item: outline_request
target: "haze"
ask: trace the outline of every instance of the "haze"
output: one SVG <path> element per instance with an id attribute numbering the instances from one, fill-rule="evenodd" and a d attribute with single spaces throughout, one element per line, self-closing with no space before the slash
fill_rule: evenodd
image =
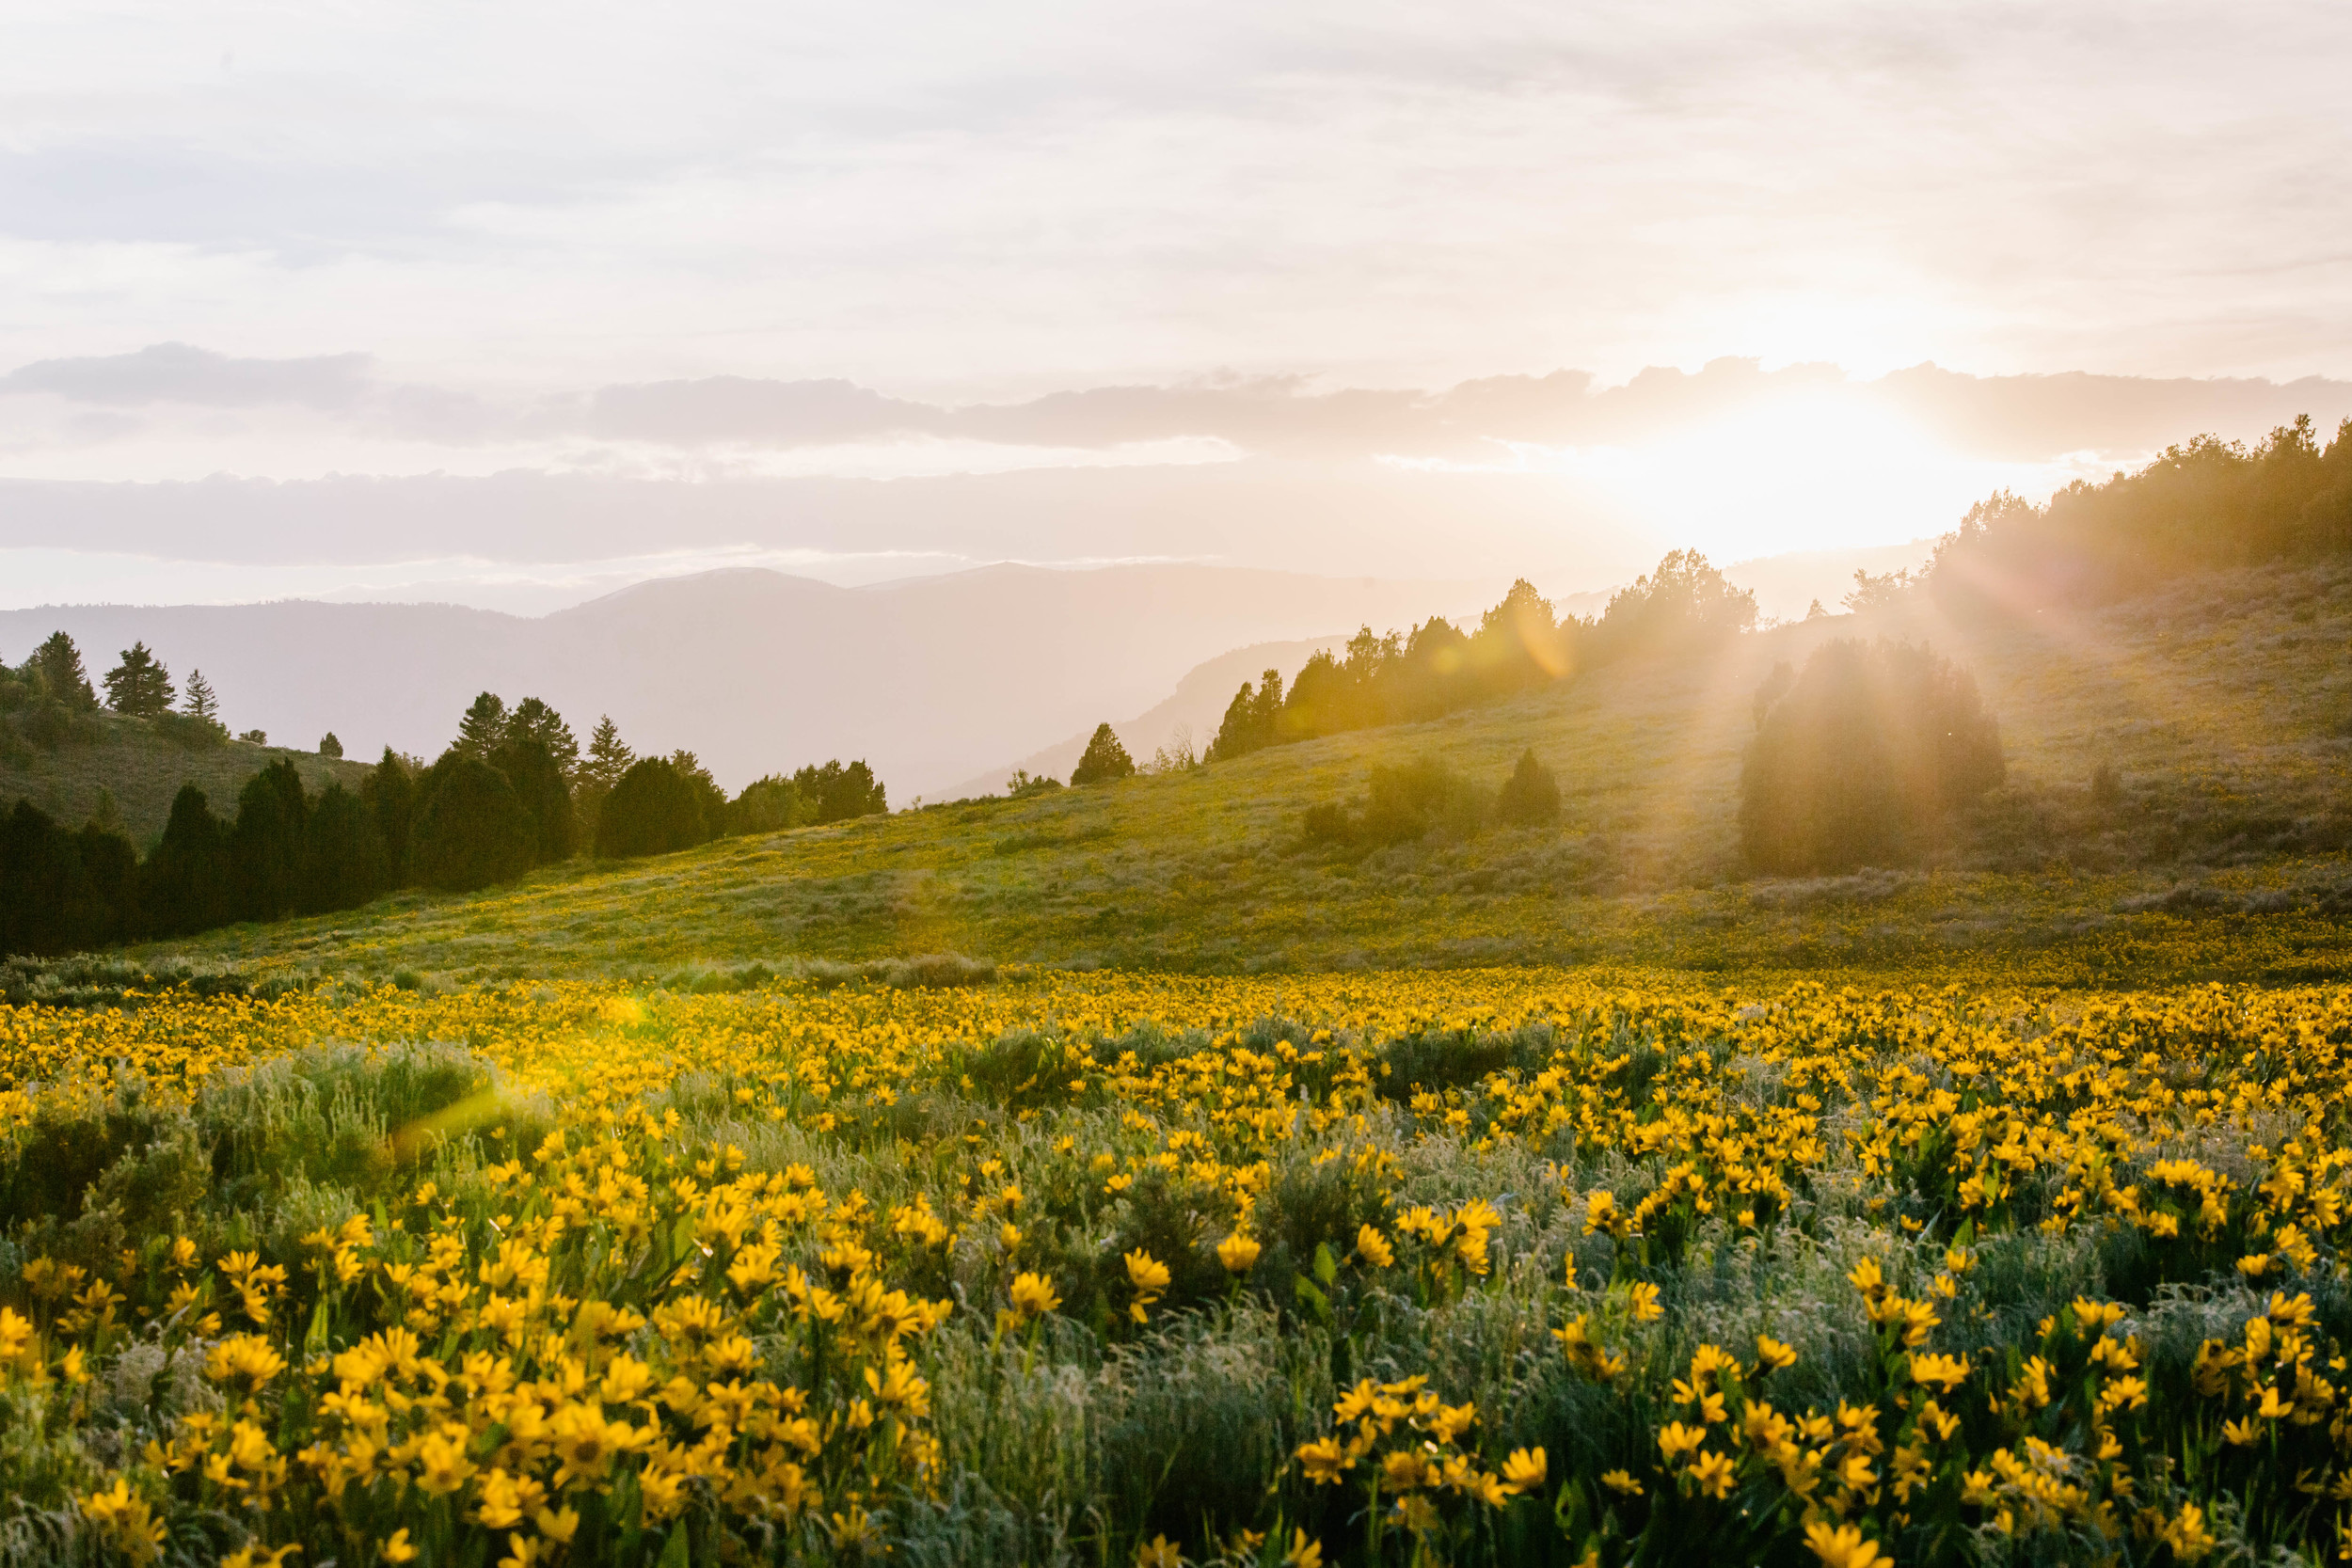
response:
<path id="1" fill-rule="evenodd" d="M 2249 439 L 2295 414 L 2352 415 L 2352 250 L 2345 247 L 2352 12 L 2288 6 L 711 7 L 18 7 L 0 71 L 0 603 L 230 601 L 293 594 L 450 599 L 542 610 L 644 578 L 752 563 L 851 583 L 1010 560 L 1066 565 L 1155 561 L 1602 589 L 1681 543 L 1727 560 L 1928 538 L 1995 486 L 2038 496 L 2205 429 Z"/>

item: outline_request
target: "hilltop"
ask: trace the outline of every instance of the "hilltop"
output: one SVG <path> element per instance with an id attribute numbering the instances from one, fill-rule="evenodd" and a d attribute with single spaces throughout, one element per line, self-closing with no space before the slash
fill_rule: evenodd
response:
<path id="1" fill-rule="evenodd" d="M 28 746 L 0 751 L 0 804 L 24 798 L 61 822 L 76 826 L 101 812 L 102 800 L 110 799 L 124 834 L 143 849 L 162 832 L 173 798 L 184 784 L 203 790 L 215 813 L 233 814 L 238 792 L 252 776 L 280 758 L 291 761 L 312 792 L 336 780 L 354 789 L 369 771 L 366 763 L 235 739 L 191 745 L 165 735 L 151 723 L 101 709 L 75 717 L 75 736 L 54 748 Z"/>
<path id="2" fill-rule="evenodd" d="M 352 914 L 217 933 L 167 949 L 195 962 L 348 975 L 706 974 L 797 957 L 859 958 L 955 950 L 999 961 L 1232 972 L 1533 961 L 1748 970 L 1818 968 L 1924 973 L 1995 952 L 2051 979 L 2099 980 L 2147 974 L 2307 977 L 2345 968 L 2337 911 L 2351 896 L 2352 690 L 2337 669 L 2352 630 L 2352 562 L 2204 573 L 2130 602 L 1979 626 L 1946 621 L 1923 603 L 1868 615 L 1828 617 L 1749 635 L 1703 658 L 1629 661 L 1440 721 L 1332 736 L 1194 770 L 1019 800 L 983 800 L 750 839 L 616 866 L 576 862 L 473 899 L 405 894 Z M 1759 682 L 1827 638 L 1856 635 L 1923 639 L 1972 671 L 2003 731 L 2010 774 L 1934 867 L 1813 880 L 1746 879 L 1733 830 L 1739 770 Z M 1434 754 L 1490 784 L 1529 747 L 1558 775 L 1565 807 L 1560 825 L 1349 854 L 1304 847 L 1298 825 L 1306 806 L 1357 795 L 1375 764 Z M 2104 800 L 2091 788 L 2105 763 L 2120 790 Z"/>

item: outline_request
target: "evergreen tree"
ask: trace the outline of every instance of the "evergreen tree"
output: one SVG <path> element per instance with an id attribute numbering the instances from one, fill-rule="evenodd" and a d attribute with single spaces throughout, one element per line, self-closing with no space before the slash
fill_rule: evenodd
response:
<path id="1" fill-rule="evenodd" d="M 63 630 L 55 632 L 31 654 L 23 672 L 37 691 L 69 709 L 86 710 L 97 707 L 97 700 L 75 644 Z"/>
<path id="2" fill-rule="evenodd" d="M 461 718 L 454 748 L 461 754 L 487 762 L 491 754 L 504 740 L 508 723 L 508 712 L 502 699 L 485 689 L 479 694 Z"/>
<path id="3" fill-rule="evenodd" d="M 324 736 L 319 745 L 319 754 L 325 757 L 339 759 L 344 755 L 344 750 L 338 736 L 331 730 Z"/>
<path id="4" fill-rule="evenodd" d="M 612 719 L 601 715 L 592 734 L 585 756 L 580 766 L 580 781 L 583 787 L 593 790 L 599 795 L 614 786 L 636 760 L 635 754 L 622 738 Z"/>
<path id="5" fill-rule="evenodd" d="M 1136 771 L 1134 761 L 1108 722 L 1099 723 L 1071 778 L 1072 786 L 1078 786 L 1131 777 Z"/>
<path id="6" fill-rule="evenodd" d="M 749 784 L 728 807 L 727 820 L 731 832 L 738 833 L 767 833 L 790 830 L 813 819 L 813 809 L 803 801 L 799 790 L 790 778 L 770 774 Z"/>
<path id="7" fill-rule="evenodd" d="M 149 934 L 164 937 L 187 935 L 226 925 L 229 919 L 229 856 L 222 826 L 210 811 L 204 792 L 189 784 L 177 793 L 160 843 L 138 870 L 137 896 L 141 924 Z"/>
<path id="8" fill-rule="evenodd" d="M 121 652 L 119 664 L 103 678 L 109 707 L 127 716 L 151 719 L 168 712 L 177 695 L 165 666 L 137 640 L 133 646 Z"/>
<path id="9" fill-rule="evenodd" d="M 405 760 L 387 745 L 379 761 L 360 785 L 360 798 L 373 813 L 384 853 L 387 886 L 405 887 L 410 880 L 408 851 L 417 796 L 415 774 Z"/>
<path id="10" fill-rule="evenodd" d="M 570 857 L 575 846 L 572 792 L 564 769 L 540 740 L 530 734 L 511 734 L 491 755 L 490 762 L 504 776 L 530 822 L 529 864 L 555 863 Z"/>
<path id="11" fill-rule="evenodd" d="M 192 670 L 183 694 L 183 711 L 190 717 L 215 724 L 219 723 L 217 700 L 215 690 L 199 670 Z"/>
<path id="12" fill-rule="evenodd" d="M 692 752 L 681 749 L 673 753 L 671 762 L 694 793 L 701 822 L 701 840 L 723 836 L 728 831 L 727 800 L 723 791 Z"/>
<path id="13" fill-rule="evenodd" d="M 884 787 L 862 759 L 845 765 L 835 758 L 821 766 L 805 766 L 793 775 L 793 783 L 804 801 L 815 803 L 815 822 L 828 823 L 888 812 Z"/>
<path id="14" fill-rule="evenodd" d="M 387 886 L 385 846 L 373 811 L 339 783 L 330 783 L 319 798 L 308 819 L 299 903 L 302 912 L 323 912 L 358 908 L 375 898 Z"/>
<path id="15" fill-rule="evenodd" d="M 644 758 L 631 765 L 605 799 L 598 818 L 596 849 L 599 858 L 615 859 L 669 852 L 691 847 L 706 838 L 702 801 L 695 787 L 670 758 Z"/>
<path id="16" fill-rule="evenodd" d="M 299 774 L 290 761 L 281 757 L 250 779 L 240 792 L 237 816 L 228 838 L 230 862 L 230 917 L 236 921 L 272 921 L 294 911 L 299 906 L 310 805 Z"/>
<path id="17" fill-rule="evenodd" d="M 78 832 L 68 832 L 27 800 L 21 800 L 0 821 L 0 955 L 48 956 L 104 946 L 125 935 L 131 911 L 131 879 L 135 858 L 127 840 L 95 823 Z"/>
<path id="18" fill-rule="evenodd" d="M 1560 794 L 1552 773 L 1536 759 L 1532 748 L 1525 751 L 1496 798 L 1497 819 L 1513 825 L 1538 826 L 1558 820 L 1561 809 Z"/>
<path id="19" fill-rule="evenodd" d="M 576 775 L 580 766 L 580 745 L 568 725 L 555 709 L 536 697 L 527 697 L 515 706 L 507 721 L 505 737 L 508 742 L 528 741 L 542 745 L 569 781 Z"/>
<path id="20" fill-rule="evenodd" d="M 1767 709 L 1742 767 L 1740 820 L 1743 847 L 1757 869 L 1787 873 L 1833 872 L 1912 861 L 1937 840 L 1947 813 L 2000 783 L 2005 770 L 1997 726 L 1984 710 L 1972 678 L 1922 647 L 1841 639 L 1817 648 L 1790 689 Z"/>
<path id="21" fill-rule="evenodd" d="M 413 876 L 425 886 L 450 891 L 470 891 L 514 878 L 530 867 L 535 827 L 503 774 L 487 763 L 454 749 L 428 771 L 423 804 L 413 828 L 408 853 Z"/>

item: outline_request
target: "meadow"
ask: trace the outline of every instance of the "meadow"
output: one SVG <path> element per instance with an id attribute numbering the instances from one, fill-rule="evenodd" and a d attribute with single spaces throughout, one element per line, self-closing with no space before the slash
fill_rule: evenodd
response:
<path id="1" fill-rule="evenodd" d="M 2352 640 L 2352 568 L 2332 562 L 2196 576 L 2164 593 L 2103 609 L 1979 625 L 1945 621 L 1929 607 L 1796 624 L 1739 640 L 1707 658 L 1628 662 L 1436 722 L 1341 735 L 1197 769 L 1030 798 L 951 803 L 621 863 L 572 861 L 473 899 L 408 892 L 351 913 L 226 930 L 138 950 L 137 958 L 253 974 L 460 982 L 616 974 L 678 985 L 788 955 L 854 961 L 948 950 L 999 962 L 1221 973 L 1530 963 L 1904 978 L 2000 966 L 2055 983 L 2122 985 L 2208 978 L 2307 981 L 2345 974 L 2339 914 L 2352 904 L 2352 692 L 2341 656 Z M 1847 879 L 1751 879 L 1739 866 L 1734 821 L 1754 693 L 1776 663 L 1799 664 L 1823 638 L 1860 634 L 1924 640 L 1971 671 L 2002 725 L 2010 776 L 1926 866 Z M 1356 852 L 1310 847 L 1299 829 L 1307 806 L 1356 798 L 1375 765 L 1435 755 L 1491 788 L 1530 747 L 1561 782 L 1562 822 Z M 2118 781 L 2112 799 L 2093 791 L 2102 764 Z"/>
<path id="2" fill-rule="evenodd" d="M 1026 799 L 956 802 L 615 864 L 575 861 L 469 898 L 406 893 L 359 911 L 0 972 L 0 1562 L 562 1565 L 882 1560 L 919 1564 L 1817 1563 L 2315 1561 L 2352 1545 L 2352 1274 L 2344 1259 L 2352 998 L 2345 938 L 2352 575 L 2326 565 L 2229 573 L 2104 610 L 1982 627 L 1908 611 L 1775 628 L 1696 661 L 1634 661 L 1441 721 L 1282 746 L 1218 766 Z M 2003 722 L 2010 779 L 1920 866 L 1816 879 L 1744 876 L 1729 827 L 1754 690 L 1776 664 L 1856 629 L 1926 638 L 1970 667 Z M 1561 780 L 1563 821 L 1367 850 L 1307 845 L 1305 807 L 1352 798 L 1374 765 L 1429 754 L 1490 784 L 1531 746 Z"/>
<path id="3" fill-rule="evenodd" d="M 2351 1516 L 2344 1105 L 2352 990 L 2209 987 L 2153 992 L 1736 988 L 1515 971 L 1212 978 L 1039 973 L 944 989 L 797 982 L 715 995 L 575 981 L 422 990 L 338 983 L 267 1001 L 165 992 L 134 1008 L 0 1010 L 11 1305 L 0 1310 L 8 1560 L 326 1562 L 1229 1562 L 2224 1560 L 2332 1552 Z"/>

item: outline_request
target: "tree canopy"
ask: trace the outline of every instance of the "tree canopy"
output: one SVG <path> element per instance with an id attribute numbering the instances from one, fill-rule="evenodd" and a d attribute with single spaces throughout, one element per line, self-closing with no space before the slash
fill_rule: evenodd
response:
<path id="1" fill-rule="evenodd" d="M 1109 723 L 1104 722 L 1098 725 L 1073 773 L 1070 784 L 1077 786 L 1130 777 L 1136 773 L 1136 765 Z"/>

